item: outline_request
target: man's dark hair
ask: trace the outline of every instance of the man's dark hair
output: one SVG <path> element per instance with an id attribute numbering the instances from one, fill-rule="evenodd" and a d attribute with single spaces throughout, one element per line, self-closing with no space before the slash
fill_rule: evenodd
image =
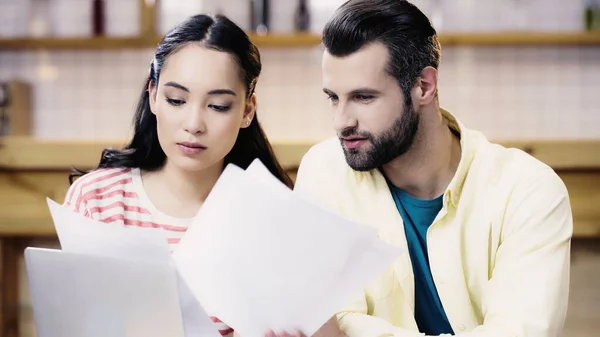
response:
<path id="1" fill-rule="evenodd" d="M 390 56 L 389 60 L 388 71 L 397 80 L 404 95 L 405 104 L 412 105 L 410 91 L 423 70 L 427 65 L 438 69 L 441 56 L 441 50 L 436 32 L 429 20 L 417 7 L 405 0 L 349 0 L 339 7 L 324 28 L 322 39 L 327 52 L 336 57 L 342 57 L 352 54 L 368 44 L 379 42 L 386 46 Z"/>

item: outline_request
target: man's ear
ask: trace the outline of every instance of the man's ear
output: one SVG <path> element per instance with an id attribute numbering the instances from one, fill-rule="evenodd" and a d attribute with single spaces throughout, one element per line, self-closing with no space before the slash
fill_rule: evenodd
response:
<path id="1" fill-rule="evenodd" d="M 437 96 L 438 84 L 438 71 L 434 68 L 429 66 L 424 68 L 420 76 L 417 80 L 415 87 L 416 91 L 416 99 L 415 101 L 416 105 L 421 106 L 430 104 Z"/>
<path id="2" fill-rule="evenodd" d="M 244 128 L 248 127 L 251 123 L 253 118 L 255 118 L 256 110 L 257 106 L 256 99 L 256 95 L 254 94 L 247 100 L 243 118 L 241 123 L 240 128 Z"/>
<path id="3" fill-rule="evenodd" d="M 150 108 L 152 113 L 156 115 L 156 99 L 157 91 L 156 87 L 153 82 L 154 81 L 150 81 L 147 89 L 149 97 L 149 102 Z"/>

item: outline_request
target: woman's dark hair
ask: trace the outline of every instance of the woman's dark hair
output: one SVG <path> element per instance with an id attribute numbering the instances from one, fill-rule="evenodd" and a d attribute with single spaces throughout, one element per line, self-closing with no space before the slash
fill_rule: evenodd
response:
<path id="1" fill-rule="evenodd" d="M 354 53 L 370 43 L 381 42 L 387 49 L 389 54 L 388 73 L 396 79 L 404 95 L 406 106 L 412 106 L 410 91 L 425 67 L 429 66 L 438 69 L 441 57 L 441 49 L 436 31 L 427 17 L 415 5 L 405 0 L 349 0 L 340 6 L 324 27 L 322 39 L 325 49 L 334 56 L 343 57 Z"/>
<path id="2" fill-rule="evenodd" d="M 256 83 L 262 67 L 258 48 L 252 43 L 245 32 L 225 16 L 197 15 L 189 18 L 168 32 L 157 47 L 147 80 L 144 86 L 135 112 L 134 123 L 134 135 L 130 142 L 121 150 L 109 148 L 103 151 L 97 169 L 121 167 L 138 168 L 149 171 L 158 170 L 166 163 L 166 155 L 160 146 L 157 131 L 157 119 L 150 109 L 148 87 L 150 83 L 157 85 L 163 66 L 170 55 L 189 44 L 200 44 L 204 47 L 232 54 L 238 62 L 248 99 L 254 94 Z M 247 128 L 242 128 L 232 149 L 225 159 L 225 165 L 231 163 L 246 169 L 253 160 L 257 158 L 266 166 L 273 175 L 290 188 L 294 185 L 277 160 L 270 144 L 256 116 Z M 75 169 L 69 176 L 70 183 L 87 172 Z"/>

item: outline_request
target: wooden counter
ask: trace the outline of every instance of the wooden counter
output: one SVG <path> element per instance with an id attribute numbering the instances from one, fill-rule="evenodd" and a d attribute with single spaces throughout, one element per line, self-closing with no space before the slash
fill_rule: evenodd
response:
<path id="1" fill-rule="evenodd" d="M 125 144 L 125 140 L 101 140 L 97 141 L 79 140 L 40 140 L 27 137 L 11 137 L 0 139 L 0 170 L 21 171 L 47 171 L 68 170 L 73 166 L 87 169 L 95 167 L 99 161 L 102 150 L 109 147 L 120 148 Z M 316 141 L 279 141 L 272 144 L 273 148 L 281 163 L 285 168 L 296 167 L 304 154 Z"/>
<path id="2" fill-rule="evenodd" d="M 8 138 L 1 141 L 0 152 L 0 235 L 21 236 L 51 236 L 55 235 L 45 200 L 47 197 L 61 203 L 68 188 L 68 171 L 73 166 L 85 169 L 93 168 L 97 164 L 102 148 L 122 146 L 123 141 L 44 141 L 27 138 Z M 600 166 L 600 140 L 572 141 L 539 141 L 497 141 L 502 145 L 523 149 L 553 167 L 565 182 L 569 190 L 575 219 L 575 233 L 579 236 L 600 236 Z M 296 169 L 303 155 L 317 141 L 295 142 L 280 142 L 274 141 L 273 146 L 285 169 L 294 177 Z"/>
<path id="3" fill-rule="evenodd" d="M 6 170 L 45 171 L 67 170 L 71 167 L 92 168 L 97 164 L 102 150 L 108 147 L 121 147 L 125 142 L 121 140 L 105 140 L 97 141 L 75 140 L 39 140 L 27 137 L 0 138 L 0 169 Z M 524 150 L 557 170 L 572 169 L 600 169 L 600 140 L 497 140 L 499 144 Z M 284 167 L 289 168 L 296 168 L 305 152 L 318 140 L 308 141 L 274 141 L 272 145 L 277 156 Z"/>

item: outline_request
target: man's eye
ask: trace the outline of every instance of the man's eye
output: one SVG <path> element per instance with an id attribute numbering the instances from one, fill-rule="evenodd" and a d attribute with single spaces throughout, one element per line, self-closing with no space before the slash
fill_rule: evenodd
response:
<path id="1" fill-rule="evenodd" d="M 358 100 L 362 101 L 366 101 L 374 99 L 374 96 L 370 95 L 357 95 L 354 97 Z"/>

